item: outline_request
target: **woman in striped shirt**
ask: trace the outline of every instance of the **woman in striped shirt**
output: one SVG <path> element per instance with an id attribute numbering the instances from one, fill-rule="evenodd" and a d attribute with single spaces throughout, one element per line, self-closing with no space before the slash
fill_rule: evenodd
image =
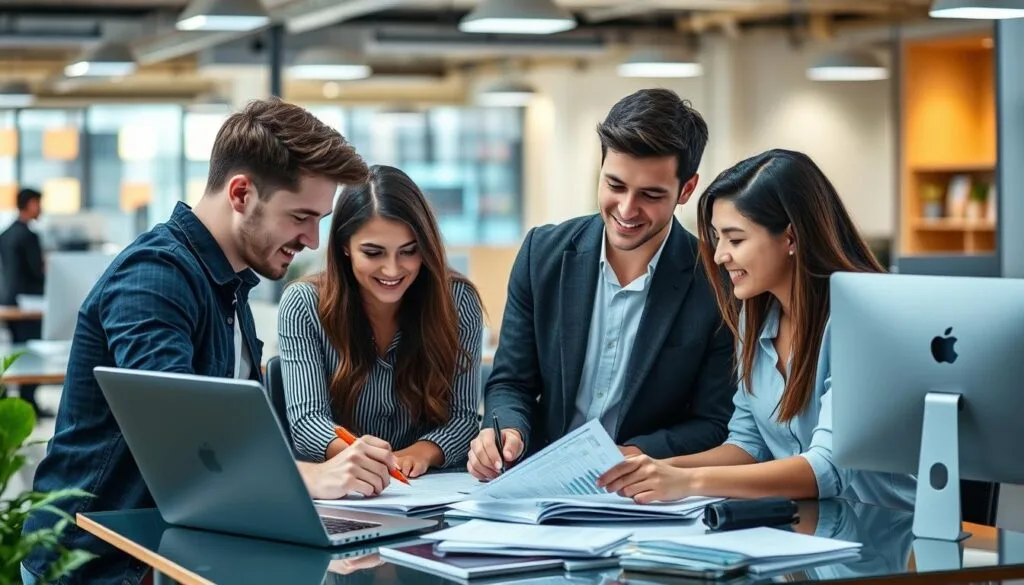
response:
<path id="1" fill-rule="evenodd" d="M 421 191 L 404 172 L 388 166 L 373 166 L 367 183 L 344 187 L 335 205 L 326 255 L 326 271 L 287 287 L 281 300 L 279 314 L 279 342 L 288 418 L 298 456 L 313 461 L 328 460 L 347 446 L 334 433 L 338 424 L 354 433 L 374 436 L 390 443 L 398 469 L 413 478 L 433 467 L 456 467 L 464 464 L 470 442 L 479 430 L 478 411 L 483 310 L 475 287 L 449 268 L 435 217 Z"/>

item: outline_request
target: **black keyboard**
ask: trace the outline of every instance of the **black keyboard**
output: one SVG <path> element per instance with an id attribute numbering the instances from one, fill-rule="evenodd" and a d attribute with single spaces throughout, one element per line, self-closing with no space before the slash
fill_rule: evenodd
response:
<path id="1" fill-rule="evenodd" d="M 380 523 L 358 521 L 349 519 L 340 518 L 325 516 L 320 517 L 328 533 L 332 535 L 339 534 L 370 528 L 379 527 Z"/>

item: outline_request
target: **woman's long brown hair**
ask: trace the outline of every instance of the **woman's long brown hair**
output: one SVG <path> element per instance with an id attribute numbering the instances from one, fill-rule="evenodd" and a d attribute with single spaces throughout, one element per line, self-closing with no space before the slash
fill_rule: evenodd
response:
<path id="1" fill-rule="evenodd" d="M 326 270 L 311 278 L 319 293 L 319 318 L 327 337 L 340 358 L 329 385 L 333 412 L 339 422 L 355 431 L 362 432 L 355 423 L 356 404 L 377 358 L 371 325 L 364 309 L 361 289 L 354 276 L 350 258 L 344 253 L 353 235 L 371 218 L 378 217 L 407 224 L 414 233 L 422 263 L 418 276 L 403 295 L 398 316 L 402 336 L 398 351 L 394 383 L 400 402 L 418 423 L 436 426 L 449 421 L 453 376 L 471 368 L 470 356 L 461 346 L 459 336 L 459 315 L 451 290 L 452 281 L 463 282 L 480 299 L 474 286 L 464 277 L 450 269 L 437 222 L 422 192 L 403 171 L 389 166 L 371 166 L 367 182 L 344 187 L 335 205 L 326 255 Z"/>
<path id="2" fill-rule="evenodd" d="M 702 262 L 715 291 L 717 303 L 727 326 L 741 343 L 736 362 L 747 391 L 752 393 L 751 376 L 758 340 L 773 299 L 768 291 L 742 302 L 736 299 L 726 269 L 717 265 L 714 259 L 717 236 L 711 222 L 714 202 L 720 199 L 731 201 L 742 215 L 775 235 L 783 234 L 789 227 L 795 241 L 794 269 L 790 313 L 795 325 L 791 355 L 792 365 L 778 409 L 778 420 L 786 423 L 805 409 L 812 395 L 822 337 L 830 314 L 829 277 L 836 272 L 885 272 L 858 232 L 834 187 L 817 165 L 804 153 L 775 149 L 745 160 L 720 174 L 699 199 L 698 224 Z"/>

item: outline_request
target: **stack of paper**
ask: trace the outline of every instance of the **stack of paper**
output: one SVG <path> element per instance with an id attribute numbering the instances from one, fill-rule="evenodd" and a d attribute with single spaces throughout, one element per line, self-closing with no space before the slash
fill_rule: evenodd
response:
<path id="1" fill-rule="evenodd" d="M 461 553 L 515 556 L 592 557 L 609 557 L 627 543 L 632 531 L 622 529 L 557 526 L 543 526 L 514 524 L 510 525 L 480 520 L 474 520 L 460 525 L 422 536 L 426 540 L 437 542 L 436 550 L 445 553 Z"/>
<path id="2" fill-rule="evenodd" d="M 437 551 L 433 543 L 419 541 L 413 544 L 391 547 L 381 547 L 378 552 L 381 558 L 393 563 L 464 582 L 474 579 L 525 572 L 557 569 L 561 569 L 564 563 L 561 559 L 552 557 L 514 557 L 494 555 L 450 555 Z"/>
<path id="3" fill-rule="evenodd" d="M 405 515 L 414 515 L 431 514 L 447 508 L 451 504 L 465 499 L 484 485 L 467 473 L 434 473 L 410 480 L 410 486 L 393 480 L 380 496 L 367 498 L 357 495 L 351 495 L 338 500 L 316 500 L 317 505 Z"/>
<path id="4" fill-rule="evenodd" d="M 638 504 L 631 499 L 605 493 L 606 494 L 576 497 L 536 498 L 531 499 L 500 501 L 468 499 L 453 504 L 446 516 L 450 518 L 477 518 L 517 523 L 538 524 L 553 521 L 588 521 L 687 520 L 702 516 L 705 506 L 722 498 L 692 497 L 675 502 L 644 504 Z"/>
<path id="5" fill-rule="evenodd" d="M 802 534 L 782 529 L 760 527 L 750 529 L 712 533 L 638 542 L 634 551 L 624 556 L 620 562 L 623 568 L 637 570 L 678 570 L 699 572 L 706 571 L 743 569 L 754 574 L 770 573 L 857 557 L 862 544 Z"/>

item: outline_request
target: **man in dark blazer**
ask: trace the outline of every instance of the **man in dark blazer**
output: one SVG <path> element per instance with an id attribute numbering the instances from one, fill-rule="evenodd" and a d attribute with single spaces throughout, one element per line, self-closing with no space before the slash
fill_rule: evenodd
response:
<path id="1" fill-rule="evenodd" d="M 713 291 L 698 261 L 698 241 L 675 220 L 673 212 L 690 198 L 698 182 L 697 171 L 709 134 L 701 115 L 668 89 L 639 90 L 617 103 L 597 130 L 603 147 L 598 199 L 600 213 L 530 230 L 513 266 L 493 371 L 485 387 L 485 426 L 470 447 L 468 470 L 479 479 L 492 479 L 500 473 L 501 458 L 509 463 L 536 451 L 591 420 L 598 419 L 626 455 L 646 454 L 655 459 L 702 451 L 720 445 L 726 438 L 736 384 L 733 369 L 733 338 L 722 322 Z M 505 453 L 499 455 L 491 422 L 496 415 Z"/>
<path id="2" fill-rule="evenodd" d="M 0 265 L 2 269 L 0 305 L 15 306 L 20 295 L 30 295 L 39 296 L 44 294 L 45 270 L 40 237 L 28 226 L 41 216 L 41 193 L 35 189 L 24 188 L 17 195 L 18 218 L 0 235 Z M 41 320 L 16 320 L 7 322 L 13 344 L 22 344 L 41 337 Z M 37 384 L 20 384 L 19 389 L 20 397 L 30 403 L 36 411 L 38 417 L 52 417 L 53 413 L 40 408 L 35 397 Z"/>

